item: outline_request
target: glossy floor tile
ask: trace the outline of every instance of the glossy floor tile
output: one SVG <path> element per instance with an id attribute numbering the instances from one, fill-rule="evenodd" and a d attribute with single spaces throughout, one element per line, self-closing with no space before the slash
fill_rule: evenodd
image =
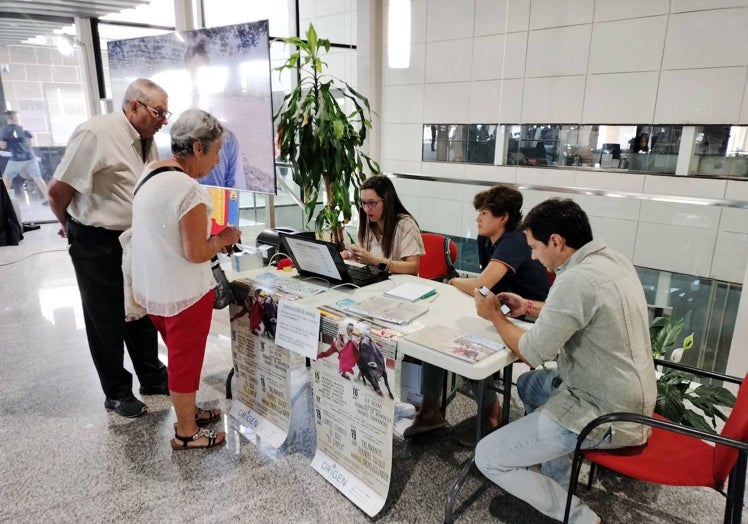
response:
<path id="1" fill-rule="evenodd" d="M 227 445 L 212 450 L 172 452 L 169 443 L 175 418 L 168 397 L 144 397 L 149 412 L 138 419 L 124 419 L 103 409 L 104 398 L 88 352 L 76 283 L 64 240 L 57 236 L 57 225 L 49 224 L 29 233 L 18 247 L 0 247 L 0 412 L 2 416 L 0 495 L 3 523 L 86 522 L 167 523 L 198 522 L 326 523 L 330 522 L 441 523 L 446 494 L 462 463 L 470 456 L 445 430 L 411 442 L 395 439 L 391 488 L 384 508 L 373 520 L 367 517 L 309 466 L 314 452 L 315 427 L 309 415 L 312 403 L 308 382 L 300 380 L 296 391 L 290 438 L 279 450 L 251 443 L 230 428 L 225 417 L 221 424 L 228 432 Z M 580 495 L 609 522 L 688 523 L 722 522 L 723 498 L 714 492 L 650 486 L 608 474 L 589 492 L 582 488 Z M 475 472 L 462 488 L 455 510 L 456 522 L 550 523 L 549 519 L 507 494 Z M 227 311 L 217 311 L 214 318 L 198 399 L 200 404 L 228 410 L 230 405 L 224 396 L 224 381 L 231 364 Z M 460 393 L 448 408 L 448 419 L 455 424 L 473 412 L 475 403 Z M 494 498 L 503 511 L 501 521 L 491 516 L 487 509 Z M 511 417 L 519 417 L 523 409 L 514 402 Z"/>

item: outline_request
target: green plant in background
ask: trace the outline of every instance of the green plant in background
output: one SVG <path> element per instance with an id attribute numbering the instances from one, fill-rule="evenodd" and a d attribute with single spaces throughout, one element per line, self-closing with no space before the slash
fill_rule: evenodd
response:
<path id="1" fill-rule="evenodd" d="M 299 81 L 295 89 L 285 96 L 283 105 L 274 116 L 278 122 L 278 138 L 281 158 L 291 163 L 293 180 L 301 189 L 307 224 L 313 219 L 320 190 L 324 188 L 327 205 L 316 215 L 315 230 L 320 237 L 329 231 L 332 240 L 342 249 L 344 242 L 343 226 L 350 221 L 355 203 L 358 199 L 360 186 L 365 178 L 364 161 L 373 175 L 379 173 L 379 165 L 361 150 L 371 126 L 371 111 L 369 101 L 345 82 L 324 73 L 325 64 L 319 54 L 330 50 L 330 40 L 319 38 L 311 23 L 304 40 L 295 36 L 281 40 L 297 48 L 277 70 L 299 71 Z M 352 105 L 352 111 L 346 115 L 340 103 Z"/>
<path id="2" fill-rule="evenodd" d="M 692 381 L 682 372 L 665 367 L 657 381 L 658 391 L 655 412 L 671 421 L 713 433 L 715 432 L 717 418 L 726 421 L 727 417 L 718 407 L 732 408 L 736 398 L 731 392 L 720 386 L 705 383 L 692 388 Z M 653 358 L 662 359 L 670 352 L 672 361 L 679 362 L 684 352 L 693 346 L 694 333 L 684 338 L 681 348 L 673 349 L 680 337 L 684 324 L 683 319 L 675 321 L 668 317 L 658 317 L 650 325 L 650 333 Z M 689 406 L 697 408 L 701 413 L 693 410 Z"/>

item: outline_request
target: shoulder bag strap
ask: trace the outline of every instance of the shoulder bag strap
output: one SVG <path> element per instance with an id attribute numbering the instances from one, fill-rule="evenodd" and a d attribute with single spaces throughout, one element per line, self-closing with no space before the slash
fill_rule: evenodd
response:
<path id="1" fill-rule="evenodd" d="M 164 166 L 157 168 L 150 172 L 140 183 L 135 189 L 133 195 L 134 196 L 142 186 L 146 182 L 155 175 L 165 171 L 180 171 L 185 172 L 181 169 L 177 168 L 173 166 Z"/>

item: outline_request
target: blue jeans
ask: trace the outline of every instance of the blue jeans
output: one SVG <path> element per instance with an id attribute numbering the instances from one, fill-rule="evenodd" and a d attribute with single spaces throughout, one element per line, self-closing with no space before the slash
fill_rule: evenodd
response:
<path id="1" fill-rule="evenodd" d="M 545 414 L 534 412 L 558 385 L 558 381 L 554 381 L 558 376 L 555 371 L 538 370 L 523 374 L 517 384 L 520 396 L 526 404 L 529 414 L 524 417 L 502 427 L 481 440 L 476 447 L 475 461 L 477 466 L 484 475 L 508 493 L 525 501 L 546 515 L 559 521 L 563 520 L 571 465 L 570 455 L 575 448 L 578 435 L 558 424 Z M 598 516 L 575 495 L 571 504 L 570 522 L 584 524 L 597 522 Z M 601 442 L 588 442 L 585 448 L 611 448 L 607 435 Z M 541 464 L 540 472 L 529 467 Z"/>

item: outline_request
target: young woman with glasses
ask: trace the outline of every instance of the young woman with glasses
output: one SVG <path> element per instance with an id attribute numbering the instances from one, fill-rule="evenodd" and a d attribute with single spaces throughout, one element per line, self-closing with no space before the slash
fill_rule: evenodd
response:
<path id="1" fill-rule="evenodd" d="M 361 186 L 359 208 L 360 217 L 358 233 L 358 244 L 350 246 L 348 250 L 343 252 L 343 257 L 363 264 L 375 266 L 393 273 L 410 274 L 417 275 L 419 271 L 420 256 L 426 253 L 417 222 L 402 204 L 390 179 L 385 176 L 377 175 L 367 179 Z"/>

